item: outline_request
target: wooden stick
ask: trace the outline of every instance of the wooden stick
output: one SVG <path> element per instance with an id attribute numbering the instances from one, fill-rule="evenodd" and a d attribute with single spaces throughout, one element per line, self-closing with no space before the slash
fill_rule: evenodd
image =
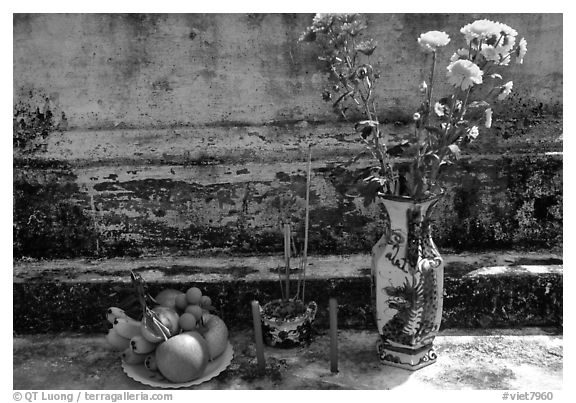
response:
<path id="1" fill-rule="evenodd" d="M 291 234 L 290 224 L 284 224 L 284 244 L 285 250 L 286 278 L 286 282 L 285 291 L 287 300 L 290 299 L 290 283 L 289 285 L 290 277 L 290 232 Z"/>
<path id="2" fill-rule="evenodd" d="M 261 322 L 260 314 L 259 305 L 258 301 L 252 301 L 251 305 L 252 309 L 253 322 L 255 335 L 256 349 L 256 353 L 258 369 L 263 374 L 265 370 L 265 362 L 263 340 Z"/>
<path id="3" fill-rule="evenodd" d="M 337 323 L 337 302 L 335 298 L 330 298 L 329 303 L 330 329 L 330 369 L 332 373 L 338 373 L 338 346 Z"/>
<path id="4" fill-rule="evenodd" d="M 302 260 L 303 274 L 302 295 L 302 299 L 304 302 L 305 294 L 305 276 L 307 265 L 308 242 L 309 222 L 309 208 L 310 202 L 309 195 L 310 191 L 311 169 L 311 163 L 312 147 L 313 146 L 309 145 L 308 161 L 307 174 L 306 197 L 305 227 L 305 235 L 303 253 Z"/>

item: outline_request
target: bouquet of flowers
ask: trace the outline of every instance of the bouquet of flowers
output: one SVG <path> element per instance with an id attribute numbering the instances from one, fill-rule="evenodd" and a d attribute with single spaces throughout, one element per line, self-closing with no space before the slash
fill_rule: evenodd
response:
<path id="1" fill-rule="evenodd" d="M 364 16 L 357 14 L 317 14 L 299 41 L 316 43 L 320 52 L 319 59 L 325 62 L 331 86 L 324 90 L 322 96 L 325 101 L 330 102 L 337 113 L 353 124 L 368 152 L 378 163 L 364 180 L 377 184 L 380 193 L 386 195 L 408 196 L 416 200 L 423 200 L 442 193 L 442 167 L 461 157 L 461 148 L 478 137 L 483 127 L 490 128 L 492 121 L 492 103 L 505 99 L 512 92 L 513 82 L 504 79 L 503 75 L 512 60 L 521 64 L 527 51 L 527 41 L 523 38 L 517 41 L 517 31 L 505 24 L 484 19 L 475 21 L 460 28 L 464 46 L 451 56 L 443 74 L 439 67 L 439 52 L 452 40 L 446 32 L 432 31 L 421 34 L 417 41 L 421 50 L 426 53 L 430 71 L 428 80 L 419 85 L 422 98 L 420 106 L 413 115 L 414 131 L 411 136 L 393 145 L 393 134 L 385 132 L 379 121 L 375 101 L 375 89 L 382 75 L 369 61 L 377 46 L 377 41 L 364 35 L 367 27 Z M 451 93 L 438 96 L 433 90 L 439 78 L 445 78 L 452 89 Z M 400 172 L 396 161 L 399 156 L 409 156 L 409 166 Z"/>

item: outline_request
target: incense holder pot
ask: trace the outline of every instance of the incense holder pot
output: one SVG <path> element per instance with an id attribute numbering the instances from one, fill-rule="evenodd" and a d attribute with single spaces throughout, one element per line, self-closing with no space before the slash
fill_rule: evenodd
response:
<path id="1" fill-rule="evenodd" d="M 434 197 L 420 202 L 404 197 L 383 196 L 381 199 L 389 215 L 390 225 L 386 232 L 372 249 L 372 300 L 375 307 L 376 321 L 380 337 L 377 344 L 377 351 L 382 364 L 415 370 L 434 363 L 437 357 L 433 347 L 433 342 L 440 326 L 443 306 L 443 281 L 444 263 L 432 239 L 430 214 L 440 197 Z"/>
<path id="2" fill-rule="evenodd" d="M 272 347 L 283 348 L 290 348 L 308 344 L 312 341 L 312 323 L 316 315 L 317 309 L 317 304 L 313 301 L 306 304 L 299 300 L 292 300 L 284 301 L 279 299 L 271 301 L 260 308 L 260 313 L 262 324 L 263 339 L 266 344 Z"/>

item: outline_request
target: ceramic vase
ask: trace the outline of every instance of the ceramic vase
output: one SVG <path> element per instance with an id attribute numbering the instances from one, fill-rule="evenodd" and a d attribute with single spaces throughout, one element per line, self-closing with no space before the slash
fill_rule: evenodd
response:
<path id="1" fill-rule="evenodd" d="M 433 347 L 433 341 L 439 330 L 442 313 L 444 263 L 432 239 L 430 214 L 440 196 L 417 202 L 410 198 L 389 196 L 382 196 L 381 199 L 388 213 L 390 225 L 385 233 L 372 249 L 372 298 L 375 309 L 376 321 L 380 337 L 377 344 L 378 355 L 382 364 L 415 370 L 434 363 L 437 357 Z"/>
<path id="2" fill-rule="evenodd" d="M 308 344 L 311 340 L 312 334 L 312 323 L 315 317 L 317 309 L 317 305 L 313 300 L 306 305 L 305 312 L 290 318 L 285 319 L 278 318 L 267 313 L 267 306 L 260 307 L 260 312 L 262 323 L 262 330 L 264 342 L 270 346 L 280 348 L 290 348 Z M 274 300 L 267 304 L 281 303 L 281 300 Z"/>

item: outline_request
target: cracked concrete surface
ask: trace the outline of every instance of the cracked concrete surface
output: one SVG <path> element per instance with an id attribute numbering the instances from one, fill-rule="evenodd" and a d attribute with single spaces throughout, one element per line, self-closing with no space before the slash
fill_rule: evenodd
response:
<path id="1" fill-rule="evenodd" d="M 339 330 L 339 373 L 330 373 L 329 342 L 328 333 L 317 335 L 309 347 L 283 350 L 266 347 L 266 370 L 264 375 L 258 375 L 255 350 L 252 331 L 232 331 L 230 341 L 234 349 L 234 357 L 229 367 L 218 376 L 191 389 L 219 390 L 284 389 L 294 390 L 313 389 L 369 389 L 384 390 L 404 388 L 447 390 L 491 390 L 506 389 L 529 390 L 558 390 L 563 388 L 563 335 L 549 332 L 545 329 L 529 328 L 513 330 L 490 330 L 470 331 L 448 330 L 440 333 L 435 342 L 439 357 L 436 363 L 415 372 L 381 365 L 377 358 L 375 346 L 378 333 L 370 331 Z M 143 390 L 152 388 L 127 377 L 122 370 L 118 354 L 108 349 L 103 335 L 57 334 L 15 336 L 13 346 L 14 360 L 13 389 L 54 389 Z"/>

